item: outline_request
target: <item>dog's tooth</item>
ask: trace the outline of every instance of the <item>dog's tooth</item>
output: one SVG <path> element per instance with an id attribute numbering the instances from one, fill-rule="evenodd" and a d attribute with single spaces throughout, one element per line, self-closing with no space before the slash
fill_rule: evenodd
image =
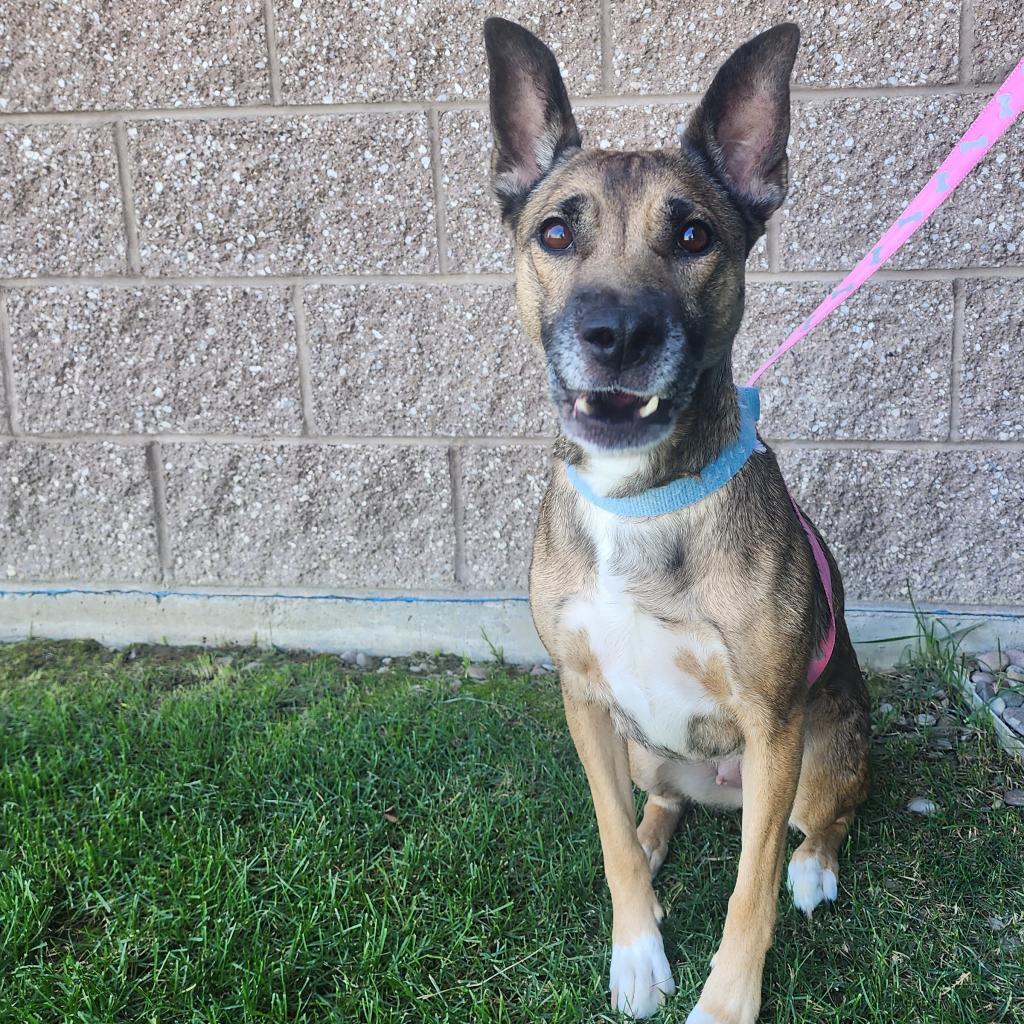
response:
<path id="1" fill-rule="evenodd" d="M 645 418 L 653 414 L 657 409 L 661 400 L 658 395 L 654 395 L 649 399 L 647 403 L 638 410 L 638 416 L 641 418 Z"/>
<path id="2" fill-rule="evenodd" d="M 578 411 L 586 415 L 592 414 L 592 407 L 585 395 L 580 394 L 575 401 L 573 410 L 574 414 Z"/>

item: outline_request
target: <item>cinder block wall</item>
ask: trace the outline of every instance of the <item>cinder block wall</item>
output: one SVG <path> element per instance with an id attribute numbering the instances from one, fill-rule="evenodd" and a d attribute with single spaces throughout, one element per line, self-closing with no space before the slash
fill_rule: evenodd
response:
<path id="1" fill-rule="evenodd" d="M 805 34 L 796 76 L 790 201 L 750 260 L 748 309 L 736 359 L 741 373 L 757 363 L 861 255 L 927 177 L 1024 50 L 1018 0 L 860 0 L 832 7 L 807 0 L 546 2 L 267 0 L 118 4 L 108 0 L 39 1 L 6 7 L 0 21 L 0 570 L 10 582 L 364 592 L 521 592 L 553 425 L 540 368 L 515 325 L 507 248 L 487 189 L 488 137 L 481 18 L 498 12 L 536 29 L 558 53 L 589 146 L 674 146 L 676 127 L 731 47 L 780 18 L 797 19 Z M 1024 396 L 1021 383 L 1024 286 L 1024 126 L 1018 124 L 892 265 L 763 381 L 764 424 L 798 495 L 836 545 L 854 602 L 905 602 L 909 583 L 919 602 L 990 608 L 1023 606 Z"/>

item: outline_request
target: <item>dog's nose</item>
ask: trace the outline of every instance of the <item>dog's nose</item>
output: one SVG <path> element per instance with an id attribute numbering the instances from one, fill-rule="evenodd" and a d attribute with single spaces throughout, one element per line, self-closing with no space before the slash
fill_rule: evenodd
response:
<path id="1" fill-rule="evenodd" d="M 625 304 L 604 304 L 586 309 L 578 320 L 578 334 L 593 359 L 606 368 L 614 370 L 626 370 L 641 363 L 651 352 L 662 345 L 665 339 L 665 320 L 663 315 L 641 305 Z"/>

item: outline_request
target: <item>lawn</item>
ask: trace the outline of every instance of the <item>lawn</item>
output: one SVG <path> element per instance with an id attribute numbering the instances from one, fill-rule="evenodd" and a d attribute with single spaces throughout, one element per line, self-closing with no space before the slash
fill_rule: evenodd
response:
<path id="1" fill-rule="evenodd" d="M 473 681 L 455 660 L 434 659 L 417 675 L 404 662 L 366 673 L 330 657 L 247 651 L 210 652 L 141 648 L 113 653 L 87 643 L 32 642 L 0 648 L 0 1019 L 4 1022 L 451 1022 L 613 1021 L 604 992 L 610 921 L 596 832 L 582 773 L 565 730 L 555 679 L 498 666 L 487 680 Z M 875 790 L 844 852 L 838 905 L 808 924 L 782 893 L 777 941 L 767 963 L 764 1022 L 1024 1022 L 1024 810 L 1003 806 L 1002 789 L 1024 786 L 1024 772 L 954 698 L 944 658 L 932 655 L 906 670 L 871 680 L 878 701 L 893 706 L 875 715 Z M 739 848 L 739 818 L 697 810 L 685 817 L 656 888 L 667 912 L 666 946 L 680 990 L 658 1020 L 684 1022 L 719 936 Z M 940 811 L 929 818 L 904 810 L 915 795 L 936 800 Z"/>

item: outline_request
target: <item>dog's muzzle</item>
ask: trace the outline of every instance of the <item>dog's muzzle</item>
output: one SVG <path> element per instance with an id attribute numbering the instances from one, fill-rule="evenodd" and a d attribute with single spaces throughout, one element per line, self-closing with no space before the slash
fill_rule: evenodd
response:
<path id="1" fill-rule="evenodd" d="M 648 290 L 629 297 L 606 291 L 584 290 L 577 293 L 550 337 L 547 347 L 551 393 L 567 436 L 589 447 L 608 450 L 639 449 L 655 446 L 671 432 L 677 409 L 677 380 L 685 351 L 684 334 L 664 295 Z"/>

